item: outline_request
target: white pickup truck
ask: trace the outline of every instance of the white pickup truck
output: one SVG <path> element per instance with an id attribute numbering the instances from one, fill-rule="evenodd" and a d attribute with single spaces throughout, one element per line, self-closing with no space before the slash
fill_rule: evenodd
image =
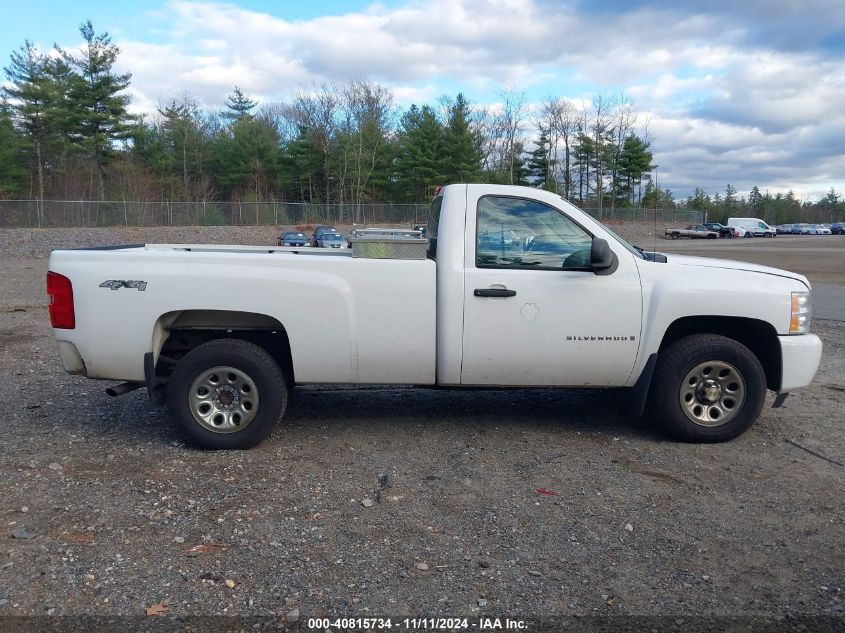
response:
<path id="1" fill-rule="evenodd" d="M 450 387 L 628 387 L 635 415 L 646 411 L 672 435 L 686 441 L 720 441 L 738 436 L 759 418 L 767 389 L 777 392 L 776 407 L 790 391 L 811 383 L 823 352 L 820 338 L 810 333 L 811 287 L 802 275 L 748 263 L 642 252 L 557 195 L 536 189 L 509 186 L 460 184 L 445 187 L 431 204 L 427 252 L 419 259 L 356 258 L 354 249 L 327 250 L 272 247 L 185 245 L 144 245 L 52 251 L 47 281 L 51 319 L 65 371 L 93 378 L 125 381 L 106 390 L 113 396 L 145 385 L 154 404 L 167 403 L 173 418 L 193 444 L 214 449 L 251 447 L 267 436 L 282 417 L 293 385 L 310 383 L 395 384 Z"/>

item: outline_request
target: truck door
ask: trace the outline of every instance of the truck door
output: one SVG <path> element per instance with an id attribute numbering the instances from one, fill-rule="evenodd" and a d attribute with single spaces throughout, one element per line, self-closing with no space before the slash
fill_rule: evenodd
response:
<path id="1" fill-rule="evenodd" d="M 593 235 L 558 207 L 528 198 L 502 195 L 473 195 L 473 186 L 468 188 L 465 242 L 464 316 L 461 385 L 618 386 L 625 384 L 637 357 L 641 327 L 642 304 L 639 274 L 632 255 L 615 241 L 610 244 L 620 262 L 610 274 L 597 274 L 589 268 L 590 247 Z"/>

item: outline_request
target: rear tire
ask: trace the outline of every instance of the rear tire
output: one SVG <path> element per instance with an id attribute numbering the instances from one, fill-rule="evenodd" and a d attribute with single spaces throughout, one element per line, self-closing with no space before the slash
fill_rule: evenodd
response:
<path id="1" fill-rule="evenodd" d="M 760 415 L 766 394 L 766 382 L 765 373 L 757 357 L 746 347 L 734 339 L 712 334 L 701 334 L 686 337 L 674 343 L 658 356 L 649 399 L 649 408 L 666 432 L 679 440 L 691 442 L 718 442 L 733 439 L 751 427 Z"/>
<path id="2" fill-rule="evenodd" d="M 237 339 L 217 339 L 201 345 L 192 350 L 176 366 L 167 385 L 167 403 L 170 414 L 177 423 L 187 441 L 200 448 L 218 450 L 250 448 L 258 444 L 269 435 L 283 417 L 289 399 L 288 386 L 277 362 L 266 350 L 252 343 Z"/>
<path id="3" fill-rule="evenodd" d="M 671 238 L 672 240 L 676 240 L 679 239 L 680 235 L 680 234 L 676 232 L 672 232 L 674 233 L 671 233 Z"/>

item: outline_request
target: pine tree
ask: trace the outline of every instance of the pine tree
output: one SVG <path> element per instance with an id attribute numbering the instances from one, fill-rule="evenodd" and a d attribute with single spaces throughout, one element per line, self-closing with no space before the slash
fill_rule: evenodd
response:
<path id="1" fill-rule="evenodd" d="M 10 65 L 5 68 L 9 84 L 3 88 L 3 94 L 11 100 L 10 112 L 19 129 L 23 130 L 31 148 L 37 176 L 38 196 L 37 215 L 40 227 L 43 217 L 43 204 L 45 189 L 45 165 L 47 161 L 48 147 L 53 131 L 54 109 L 57 98 L 55 88 L 47 71 L 48 58 L 37 51 L 32 43 L 28 39 L 19 50 L 12 53 Z"/>
<path id="2" fill-rule="evenodd" d="M 104 195 L 105 167 L 115 155 L 115 142 L 130 139 L 136 119 L 126 111 L 131 98 L 126 94 L 120 94 L 130 85 L 131 73 L 117 74 L 112 70 L 121 50 L 113 43 L 107 32 L 97 35 L 90 20 L 83 23 L 79 30 L 85 42 L 81 55 L 75 56 L 66 51 L 58 49 L 67 66 L 74 71 L 67 95 L 68 127 L 71 142 L 94 160 L 99 177 L 99 188 L 100 198 Z"/>
<path id="3" fill-rule="evenodd" d="M 25 138 L 14 128 L 10 111 L 8 105 L 5 101 L 0 104 L 0 199 L 20 192 L 26 180 L 26 170 L 22 161 Z"/>
<path id="4" fill-rule="evenodd" d="M 444 137 L 445 147 L 444 164 L 442 169 L 446 184 L 457 182 L 471 182 L 478 179 L 481 171 L 482 155 L 481 144 L 477 136 L 471 128 L 471 121 L 472 111 L 469 103 L 462 93 L 459 93 L 448 109 L 448 118 L 446 122 Z"/>
<path id="5" fill-rule="evenodd" d="M 407 197 L 412 200 L 425 200 L 432 192 L 434 187 L 445 183 L 444 167 L 445 143 L 445 129 L 430 106 L 417 107 L 413 105 L 402 117 L 400 123 L 397 174 L 405 184 L 403 188 L 407 190 Z"/>
<path id="6" fill-rule="evenodd" d="M 535 149 L 528 154 L 528 160 L 526 166 L 528 179 L 533 186 L 552 191 L 556 191 L 556 183 L 553 176 L 556 162 L 550 155 L 549 130 L 541 125 L 539 128 L 539 136 L 536 142 Z"/>
<path id="7" fill-rule="evenodd" d="M 223 132 L 216 144 L 214 153 L 217 178 L 227 194 L 244 195 L 251 200 L 259 200 L 265 197 L 269 188 L 276 183 L 280 170 L 280 155 L 276 131 L 263 121 L 249 116 L 234 122 L 229 130 Z"/>
<path id="8" fill-rule="evenodd" d="M 752 188 L 749 194 L 748 203 L 752 210 L 755 217 L 757 217 L 761 214 L 763 201 L 763 197 L 760 193 L 759 189 L 755 184 Z"/>
<path id="9" fill-rule="evenodd" d="M 257 106 L 257 102 L 251 99 L 242 92 L 238 86 L 235 86 L 233 92 L 227 98 L 226 107 L 228 108 L 221 114 L 224 118 L 232 122 L 240 120 L 246 117 L 252 117 L 251 111 Z"/>
<path id="10" fill-rule="evenodd" d="M 625 139 L 619 157 L 617 166 L 619 178 L 623 181 L 619 189 L 621 194 L 631 205 L 635 204 L 641 185 L 643 177 L 654 169 L 653 161 L 653 155 L 649 148 L 649 144 L 637 136 L 632 134 Z"/>
<path id="11" fill-rule="evenodd" d="M 516 142 L 514 149 L 514 153 L 512 177 L 512 184 L 516 185 L 525 186 L 529 185 L 529 170 L 527 165 L 526 156 L 522 142 Z"/>

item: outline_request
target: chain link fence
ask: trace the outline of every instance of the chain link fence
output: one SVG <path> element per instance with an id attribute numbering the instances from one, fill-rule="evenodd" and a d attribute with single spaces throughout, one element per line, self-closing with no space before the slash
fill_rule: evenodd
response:
<path id="1" fill-rule="evenodd" d="M 417 224 L 426 222 L 429 204 L 402 204 L 382 203 L 360 204 L 335 204 L 272 202 L 170 202 L 19 200 L 2 200 L 0 204 L 0 227 L 11 228 L 53 227 L 176 226 L 219 226 L 324 224 Z M 604 222 L 655 222 L 659 225 L 674 224 L 696 224 L 702 221 L 702 212 L 682 209 L 676 210 L 629 208 L 602 209 L 584 208 L 585 212 Z"/>
<path id="2" fill-rule="evenodd" d="M 0 227 L 13 228 L 53 227 L 179 226 L 225 226 L 319 224 L 413 224 L 426 222 L 429 204 L 396 204 L 384 203 L 362 204 L 329 204 L 274 202 L 173 202 L 169 201 L 155 202 L 109 201 L 4 200 L 0 202 Z"/>
<path id="3" fill-rule="evenodd" d="M 657 223 L 659 225 L 690 225 L 699 224 L 705 221 L 701 210 L 678 209 L 656 209 L 634 208 L 603 208 L 600 214 L 598 208 L 583 208 L 582 210 L 594 218 L 606 223 L 625 222 Z"/>

